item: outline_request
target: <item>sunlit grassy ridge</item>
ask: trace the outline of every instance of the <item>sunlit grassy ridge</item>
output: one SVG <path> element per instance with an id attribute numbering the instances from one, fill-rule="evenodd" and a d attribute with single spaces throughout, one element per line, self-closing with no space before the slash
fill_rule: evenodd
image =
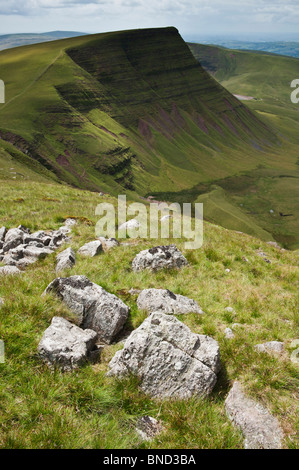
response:
<path id="1" fill-rule="evenodd" d="M 202 64 L 214 73 L 220 84 L 203 69 L 196 59 L 198 50 L 193 46 L 194 57 L 174 27 L 116 32 L 78 37 L 10 49 L 0 53 L 0 74 L 6 85 L 6 103 L 0 106 L 0 176 L 15 179 L 45 180 L 63 181 L 76 187 L 107 192 L 116 195 L 126 191 L 131 198 L 155 194 L 161 199 L 181 202 L 194 201 L 202 194 L 202 184 L 211 203 L 205 205 L 207 220 L 270 240 L 274 239 L 287 248 L 298 248 L 298 216 L 280 217 L 278 212 L 297 214 L 296 196 L 299 186 L 290 177 L 298 177 L 298 137 L 297 132 L 298 108 L 289 101 L 289 84 L 298 66 L 298 60 L 257 54 L 225 52 L 207 48 Z M 247 193 L 234 190 L 245 174 L 252 177 L 253 183 Z M 215 211 L 213 188 L 215 184 L 227 192 L 222 202 L 220 197 Z M 241 102 L 230 93 L 251 94 L 258 100 Z M 276 215 L 270 216 L 269 210 L 274 210 Z"/>
<path id="2" fill-rule="evenodd" d="M 55 254 L 31 266 L 19 277 L 2 277 L 0 284 L 0 296 L 5 301 L 0 310 L 0 337 L 5 342 L 5 363 L 0 365 L 0 447 L 5 448 L 171 448 L 177 449 L 198 448 L 243 448 L 243 439 L 224 414 L 224 400 L 234 379 L 240 380 L 249 394 L 263 403 L 279 420 L 286 435 L 284 446 L 292 448 L 298 447 L 296 440 L 297 418 L 296 401 L 298 390 L 298 366 L 289 360 L 292 352 L 291 341 L 298 338 L 298 253 L 279 250 L 255 238 L 204 223 L 204 246 L 197 250 L 186 251 L 182 240 L 137 240 L 91 259 L 85 259 L 77 255 L 77 264 L 63 275 L 83 274 L 119 297 L 132 309 L 126 327 L 126 333 L 140 325 L 145 315 L 136 308 L 136 297 L 128 294 L 130 288 L 166 288 L 197 300 L 206 314 L 177 316 L 195 332 L 207 334 L 219 341 L 221 354 L 222 368 L 217 385 L 211 396 L 202 400 L 194 399 L 181 402 L 168 400 L 161 402 L 152 400 L 139 390 L 135 379 L 120 381 L 105 376 L 108 363 L 116 351 L 122 347 L 121 342 L 106 347 L 98 364 L 86 366 L 74 373 L 50 372 L 37 356 L 37 346 L 52 317 L 56 315 L 73 320 L 73 316 L 59 300 L 52 296 L 40 297 L 44 290 L 55 277 Z M 59 228 L 67 216 L 83 217 L 73 229 L 71 246 L 76 250 L 87 241 L 93 240 L 96 220 L 95 207 L 101 201 L 116 203 L 115 198 L 108 196 L 100 198 L 97 194 L 56 184 L 1 180 L 0 207 L 0 226 L 14 227 L 22 223 L 32 230 Z M 187 257 L 190 265 L 178 271 L 152 273 L 148 272 L 134 273 L 131 268 L 132 259 L 142 249 L 173 241 Z M 166 429 L 154 442 L 141 444 L 135 431 L 136 419 L 145 414 L 161 419 Z M 271 340 L 283 341 L 286 349 L 285 356 L 278 358 L 258 353 L 253 349 L 255 344 Z M 240 324 L 232 341 L 224 337 L 224 329 L 236 322 Z M 267 263 L 257 254 L 257 250 L 263 250 L 271 262 Z M 236 316 L 224 310 L 228 306 L 235 308 Z"/>

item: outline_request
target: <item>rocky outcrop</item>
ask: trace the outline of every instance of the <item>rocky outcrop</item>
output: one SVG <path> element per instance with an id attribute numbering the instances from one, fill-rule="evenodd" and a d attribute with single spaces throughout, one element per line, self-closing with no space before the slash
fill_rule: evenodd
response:
<path id="1" fill-rule="evenodd" d="M 114 248 L 120 245 L 120 244 L 115 238 L 111 238 L 99 237 L 97 238 L 101 241 L 103 248 L 104 251 L 109 251 L 109 250 Z"/>
<path id="2" fill-rule="evenodd" d="M 89 360 L 93 360 L 98 356 L 99 352 L 95 344 L 97 339 L 97 334 L 95 331 L 88 329 L 83 330 L 65 319 L 61 317 L 54 317 L 50 326 L 46 329 L 38 346 L 38 352 L 41 358 L 51 367 L 59 366 L 64 371 L 75 369 L 79 367 Z"/>
<path id="3" fill-rule="evenodd" d="M 184 324 L 174 317 L 158 312 L 154 312 L 143 322 L 141 326 L 131 333 L 125 342 L 123 349 L 117 352 L 109 364 L 108 376 L 124 376 L 131 374 L 139 377 L 140 385 L 144 392 L 154 397 L 161 398 L 169 397 L 182 399 L 194 396 L 210 394 L 217 381 L 217 373 L 220 369 L 220 356 L 218 344 L 215 340 L 207 336 L 195 334 Z"/>
<path id="4" fill-rule="evenodd" d="M 110 344 L 123 327 L 128 317 L 129 309 L 118 297 L 105 291 L 102 287 L 92 282 L 86 276 L 72 276 L 67 278 L 56 278 L 47 288 L 45 293 L 54 293 L 63 301 L 78 318 L 79 323 L 82 328 L 88 328 L 96 331 L 98 335 L 98 339 L 105 343 Z"/>
<path id="5" fill-rule="evenodd" d="M 174 293 L 167 289 L 156 289 L 152 288 L 143 290 L 139 295 L 137 301 L 137 305 L 140 310 L 148 311 L 146 312 L 150 313 L 160 311 L 166 314 L 180 314 L 195 313 L 202 314 L 204 313 L 201 309 L 197 302 L 187 297 Z"/>
<path id="6" fill-rule="evenodd" d="M 230 419 L 242 432 L 245 438 L 244 447 L 247 449 L 278 449 L 282 447 L 282 443 L 283 433 L 276 418 L 271 415 L 268 410 L 250 398 L 245 395 L 239 382 L 236 381 L 231 389 L 225 402 L 225 406 L 227 414 Z"/>
<path id="7" fill-rule="evenodd" d="M 139 271 L 145 269 L 149 269 L 155 271 L 165 268 L 169 269 L 174 268 L 181 268 L 184 266 L 188 265 L 187 260 L 177 248 L 174 244 L 166 246 L 160 246 L 154 247 L 150 249 L 141 251 L 134 259 L 132 263 L 132 267 L 134 271 Z"/>

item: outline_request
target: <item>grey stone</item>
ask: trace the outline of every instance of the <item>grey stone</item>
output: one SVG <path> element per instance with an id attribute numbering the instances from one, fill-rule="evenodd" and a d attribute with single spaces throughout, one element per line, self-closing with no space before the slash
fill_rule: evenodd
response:
<path id="1" fill-rule="evenodd" d="M 160 246 L 154 247 L 150 249 L 141 251 L 134 259 L 132 263 L 132 267 L 134 271 L 139 271 L 145 269 L 149 269 L 154 271 L 159 270 L 165 268 L 169 269 L 174 268 L 180 268 L 184 266 L 188 265 L 187 260 L 177 248 L 174 244 L 166 246 Z"/>
<path id="2" fill-rule="evenodd" d="M 53 292 L 63 301 L 78 318 L 80 325 L 84 328 L 89 328 L 95 330 L 98 334 L 99 341 L 110 344 L 123 327 L 128 317 L 129 309 L 119 298 L 114 295 L 107 292 L 100 286 L 91 282 L 86 276 L 72 276 L 67 278 L 56 278 L 47 288 L 45 293 Z"/>
<path id="3" fill-rule="evenodd" d="M 156 311 L 160 311 L 166 314 L 180 314 L 195 313 L 202 314 L 204 313 L 201 309 L 197 302 L 187 297 L 174 293 L 167 289 L 157 289 L 153 288 L 143 290 L 139 295 L 137 301 L 137 305 L 139 309 L 151 313 Z"/>
<path id="4" fill-rule="evenodd" d="M 282 354 L 284 351 L 284 343 L 282 342 L 275 341 L 272 341 L 261 344 L 257 344 L 255 347 L 256 350 L 260 352 L 272 353 L 277 354 Z"/>
<path id="5" fill-rule="evenodd" d="M 135 219 L 132 219 L 122 224 L 118 227 L 118 231 L 123 231 L 129 229 L 138 229 L 140 227 L 140 223 Z"/>
<path id="6" fill-rule="evenodd" d="M 163 427 L 161 422 L 152 417 L 145 415 L 140 418 L 137 422 L 136 426 L 136 430 L 142 439 L 143 440 L 151 440 L 153 439 L 163 431 Z"/>
<path id="7" fill-rule="evenodd" d="M 169 397 L 183 399 L 191 397 L 209 394 L 217 382 L 217 373 L 220 369 L 220 354 L 218 344 L 215 340 L 207 336 L 194 334 L 187 326 L 174 317 L 158 312 L 154 312 L 126 339 L 123 350 L 117 352 L 109 364 L 108 376 L 124 376 L 131 374 L 139 377 L 142 390 L 151 396 L 159 398 Z"/>
<path id="8" fill-rule="evenodd" d="M 104 251 L 109 251 L 109 250 L 114 248 L 120 245 L 120 244 L 115 238 L 111 238 L 99 237 L 98 238 L 101 242 L 103 246 Z"/>
<path id="9" fill-rule="evenodd" d="M 77 225 L 77 221 L 75 219 L 71 218 L 67 218 L 64 222 L 64 225 L 67 226 L 71 227 L 72 226 Z"/>
<path id="10" fill-rule="evenodd" d="M 78 254 L 88 257 L 93 257 L 99 254 L 103 249 L 101 241 L 97 240 L 93 241 L 92 241 L 85 244 L 78 250 Z"/>
<path id="11" fill-rule="evenodd" d="M 226 412 L 229 418 L 242 432 L 245 438 L 244 445 L 245 449 L 280 449 L 282 446 L 283 433 L 280 427 L 278 420 L 270 414 L 268 410 L 252 399 L 245 395 L 239 382 L 236 381 L 234 384 L 227 397 L 225 403 Z"/>
<path id="12" fill-rule="evenodd" d="M 0 242 L 3 242 L 5 238 L 5 236 L 7 232 L 6 226 L 5 228 L 4 226 L 0 228 Z"/>
<path id="13" fill-rule="evenodd" d="M 38 346 L 38 352 L 42 359 L 51 367 L 58 366 L 64 371 L 75 369 L 79 367 L 89 360 L 90 357 L 94 357 L 93 352 L 97 350 L 95 344 L 97 339 L 97 335 L 95 331 L 88 329 L 83 330 L 65 319 L 61 317 L 53 317 L 51 324 L 45 331 L 41 340 Z"/>
<path id="14" fill-rule="evenodd" d="M 56 256 L 56 273 L 57 273 L 66 269 L 71 269 L 74 265 L 76 262 L 76 257 L 74 251 L 69 247 Z"/>
<path id="15" fill-rule="evenodd" d="M 21 273 L 21 271 L 15 266 L 3 266 L 5 267 L 0 267 L 0 275 L 17 275 Z"/>
<path id="16" fill-rule="evenodd" d="M 236 336 L 235 335 L 232 330 L 231 328 L 226 328 L 224 334 L 225 332 L 225 337 L 228 339 L 232 339 Z"/>

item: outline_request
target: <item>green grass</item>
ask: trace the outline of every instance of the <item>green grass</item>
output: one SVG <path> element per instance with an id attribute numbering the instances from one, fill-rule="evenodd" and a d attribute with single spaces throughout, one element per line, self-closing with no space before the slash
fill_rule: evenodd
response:
<path id="1" fill-rule="evenodd" d="M 87 365 L 74 373 L 51 372 L 37 357 L 37 346 L 52 317 L 56 315 L 73 320 L 71 312 L 57 299 L 50 295 L 40 297 L 45 288 L 55 277 L 55 254 L 29 267 L 19 278 L 3 277 L 0 284 L 0 295 L 5 301 L 0 310 L 0 337 L 5 343 L 5 363 L 0 365 L 0 448 L 152 448 L 156 449 L 243 448 L 243 439 L 225 415 L 224 400 L 234 379 L 240 380 L 249 394 L 262 403 L 278 418 L 285 432 L 284 447 L 297 448 L 298 414 L 295 401 L 298 390 L 298 366 L 290 361 L 291 341 L 298 338 L 298 252 L 281 251 L 251 236 L 230 231 L 209 223 L 204 223 L 204 247 L 185 252 L 183 240 L 139 240 L 137 244 L 122 246 L 91 259 L 86 259 L 77 255 L 77 264 L 64 275 L 83 274 L 109 291 L 119 296 L 131 309 L 125 332 L 140 326 L 145 315 L 136 308 L 136 297 L 128 294 L 130 288 L 166 288 L 195 299 L 205 311 L 204 315 L 182 315 L 177 317 L 195 332 L 212 336 L 220 345 L 222 368 L 216 387 L 208 398 L 183 401 L 168 400 L 160 401 L 153 400 L 140 391 L 135 377 L 122 381 L 105 377 L 108 364 L 116 351 L 122 347 L 121 342 L 105 347 L 100 362 L 94 365 Z M 33 230 L 58 228 L 66 216 L 85 217 L 73 228 L 71 245 L 76 251 L 84 242 L 94 239 L 95 207 L 100 202 L 117 202 L 111 197 L 100 198 L 97 194 L 57 184 L 16 180 L 1 180 L 1 201 L 0 226 L 14 227 L 22 223 Z M 152 273 L 146 272 L 135 273 L 130 269 L 133 258 L 142 249 L 168 242 L 175 242 L 189 260 L 189 266 L 177 271 Z M 165 431 L 154 442 L 141 443 L 135 431 L 135 423 L 144 413 L 163 420 Z M 286 351 L 281 359 L 256 352 L 253 345 L 270 340 L 284 341 Z M 241 324 L 233 340 L 227 340 L 224 335 L 224 329 L 236 322 Z M 272 264 L 266 263 L 256 252 L 261 249 L 266 253 Z M 232 306 L 236 313 L 235 317 L 225 311 L 226 306 Z"/>

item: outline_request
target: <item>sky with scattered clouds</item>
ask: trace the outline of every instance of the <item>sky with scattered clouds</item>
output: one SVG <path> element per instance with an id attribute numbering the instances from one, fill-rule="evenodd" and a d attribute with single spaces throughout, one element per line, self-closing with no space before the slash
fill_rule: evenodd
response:
<path id="1" fill-rule="evenodd" d="M 127 0 L 0 0 L 0 34 L 27 32 L 41 32 L 59 30 L 79 31 L 92 33 L 126 29 L 153 27 L 173 26 L 177 27 L 183 36 L 197 36 L 206 35 L 210 36 L 225 35 L 240 37 L 245 35 L 256 36 L 267 35 L 278 39 L 282 39 L 291 33 L 299 35 L 299 0 Z"/>

